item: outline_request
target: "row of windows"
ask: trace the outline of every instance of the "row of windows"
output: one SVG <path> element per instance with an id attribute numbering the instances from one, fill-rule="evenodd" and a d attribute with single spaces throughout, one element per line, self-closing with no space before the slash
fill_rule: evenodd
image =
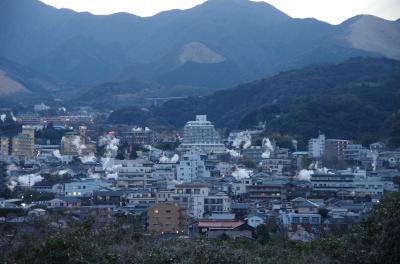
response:
<path id="1" fill-rule="evenodd" d="M 296 216 L 292 217 L 292 223 L 294 224 L 298 224 L 302 223 L 307 224 L 319 224 L 320 222 L 320 218 L 318 217 L 299 217 Z"/>

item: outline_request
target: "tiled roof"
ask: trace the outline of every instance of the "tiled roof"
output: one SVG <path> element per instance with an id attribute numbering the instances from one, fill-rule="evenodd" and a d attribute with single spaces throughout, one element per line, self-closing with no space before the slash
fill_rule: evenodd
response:
<path id="1" fill-rule="evenodd" d="M 244 222 L 242 221 L 204 221 L 202 220 L 198 222 L 198 226 L 201 228 L 203 227 L 207 228 L 218 229 L 218 228 L 223 229 L 233 229 L 238 227 L 244 224 Z"/>

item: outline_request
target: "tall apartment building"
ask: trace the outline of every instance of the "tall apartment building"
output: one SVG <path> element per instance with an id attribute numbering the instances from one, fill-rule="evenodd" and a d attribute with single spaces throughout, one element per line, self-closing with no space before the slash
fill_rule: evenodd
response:
<path id="1" fill-rule="evenodd" d="M 207 115 L 197 115 L 195 121 L 188 121 L 184 127 L 183 142 L 180 146 L 180 150 L 201 149 L 208 153 L 221 153 L 225 151 L 225 146 L 221 142 L 220 136 L 211 122 L 207 120 Z"/>
<path id="2" fill-rule="evenodd" d="M 22 132 L 20 133 L 12 139 L 12 155 L 15 156 L 29 159 L 33 159 L 35 156 L 35 131 L 33 127 L 27 126 L 23 126 L 22 128 Z"/>
<path id="3" fill-rule="evenodd" d="M 347 146 L 351 143 L 349 140 L 335 139 L 326 139 L 325 142 L 325 148 L 324 157 L 326 160 L 339 161 L 345 160 L 345 153 Z"/>
<path id="4" fill-rule="evenodd" d="M 323 158 L 325 150 L 325 144 L 326 138 L 324 134 L 321 134 L 317 137 L 319 138 L 313 138 L 309 140 L 308 145 L 308 154 L 310 158 L 319 159 Z"/>

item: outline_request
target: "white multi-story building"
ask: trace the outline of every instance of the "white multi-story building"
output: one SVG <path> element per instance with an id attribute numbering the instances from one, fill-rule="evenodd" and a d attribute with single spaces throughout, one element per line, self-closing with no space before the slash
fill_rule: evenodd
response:
<path id="1" fill-rule="evenodd" d="M 223 153 L 225 150 L 225 146 L 221 143 L 220 136 L 211 122 L 207 120 L 207 115 L 197 115 L 195 121 L 191 121 L 187 122 L 184 128 L 183 142 L 180 146 L 180 150 L 200 149 L 208 153 Z"/>
<path id="2" fill-rule="evenodd" d="M 204 212 L 207 213 L 216 213 L 214 212 L 220 213 L 229 212 L 231 207 L 231 201 L 228 195 L 224 192 L 218 192 L 214 194 L 209 194 L 209 196 L 205 197 L 204 200 Z"/>
<path id="3" fill-rule="evenodd" d="M 131 187 L 141 188 L 150 187 L 153 182 L 154 184 L 153 171 L 154 173 L 153 163 L 145 160 L 136 159 L 138 160 L 115 160 L 114 165 L 116 169 L 118 177 L 117 178 L 117 186 L 125 188 L 133 188 Z"/>
<path id="4" fill-rule="evenodd" d="M 337 171 L 336 173 L 315 173 L 311 175 L 311 182 L 314 190 L 318 191 L 327 192 L 345 192 L 353 196 L 377 195 L 379 196 L 383 195 L 384 191 L 385 183 L 380 177 L 371 177 L 367 176 L 365 170 L 345 170 L 341 171 Z"/>
<path id="5" fill-rule="evenodd" d="M 202 160 L 201 155 L 197 152 L 191 151 L 182 156 L 182 157 L 178 165 L 177 166 L 177 180 L 180 181 L 187 182 L 191 182 L 195 180 L 196 179 L 203 177 L 210 177 L 210 173 L 206 168 L 204 160 Z"/>
<path id="6" fill-rule="evenodd" d="M 176 164 L 174 163 L 155 163 L 153 167 L 154 171 L 153 172 L 153 178 L 156 180 L 170 182 L 175 180 L 176 178 Z"/>
<path id="7" fill-rule="evenodd" d="M 229 212 L 230 210 L 231 201 L 228 195 L 224 192 L 220 192 L 212 194 L 208 185 L 198 184 L 184 184 L 180 185 L 176 185 L 175 192 L 173 195 L 173 200 L 179 202 L 181 206 L 187 210 L 189 216 L 199 219 L 203 218 L 204 213 L 223 212 Z"/>
<path id="8" fill-rule="evenodd" d="M 320 159 L 323 158 L 325 149 L 325 144 L 326 138 L 324 134 L 320 134 L 318 138 L 313 138 L 309 140 L 308 145 L 308 154 L 310 158 Z"/>

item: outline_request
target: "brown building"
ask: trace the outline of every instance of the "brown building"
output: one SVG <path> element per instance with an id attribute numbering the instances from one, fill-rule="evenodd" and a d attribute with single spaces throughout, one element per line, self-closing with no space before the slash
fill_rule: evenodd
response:
<path id="1" fill-rule="evenodd" d="M 148 210 L 148 231 L 151 233 L 160 234 L 169 233 L 182 234 L 186 234 L 187 228 L 187 219 L 185 210 L 179 206 L 179 204 L 175 202 L 166 202 L 155 205 Z"/>
<path id="2" fill-rule="evenodd" d="M 12 143 L 12 155 L 15 156 L 22 157 L 30 159 L 33 159 L 35 156 L 35 129 L 29 126 L 23 126 L 22 131 L 21 133 L 14 137 L 13 136 Z"/>

